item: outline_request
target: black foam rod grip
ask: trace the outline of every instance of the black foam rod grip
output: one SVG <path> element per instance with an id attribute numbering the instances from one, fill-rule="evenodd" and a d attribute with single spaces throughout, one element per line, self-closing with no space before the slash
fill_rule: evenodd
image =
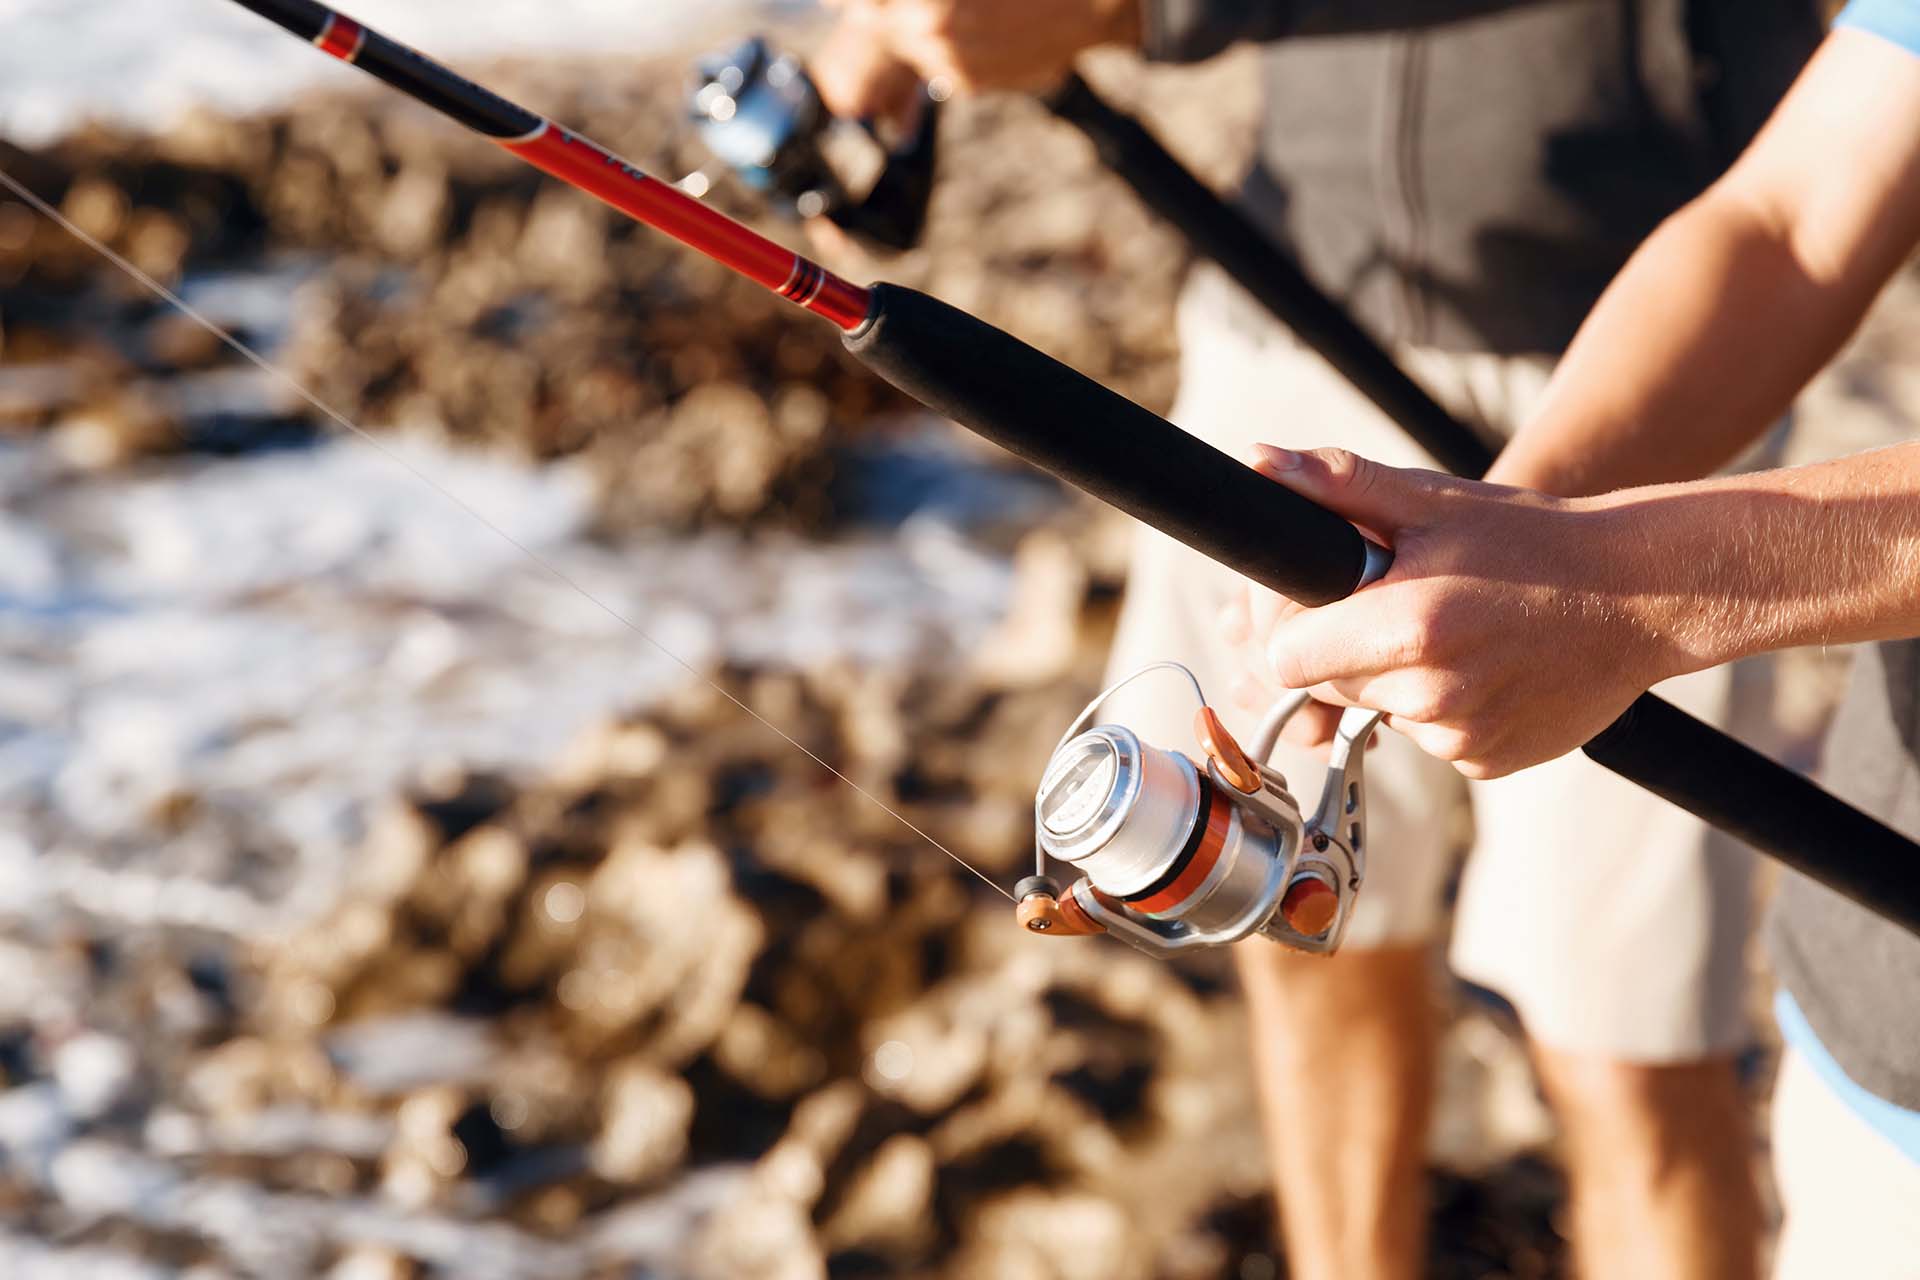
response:
<path id="1" fill-rule="evenodd" d="M 1600 764 L 1913 933 L 1920 936 L 1920 849 L 1909 839 L 1790 770 L 1649 693 L 1584 748 Z"/>
<path id="2" fill-rule="evenodd" d="M 901 286 L 874 285 L 868 322 L 845 337 L 847 349 L 889 382 L 935 411 L 1249 578 L 1305 605 L 1320 605 L 1348 596 L 1360 585 L 1367 567 L 1367 543 L 1352 525 L 1011 335 L 928 295 Z M 1273 435 L 1283 441 L 1288 424 L 1273 423 Z"/>

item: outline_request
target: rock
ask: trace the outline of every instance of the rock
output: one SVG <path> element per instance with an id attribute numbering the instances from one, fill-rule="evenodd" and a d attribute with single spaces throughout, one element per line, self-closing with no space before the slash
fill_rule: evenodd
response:
<path id="1" fill-rule="evenodd" d="M 703 1228 L 693 1250 L 693 1264 L 698 1275 L 713 1280 L 824 1280 L 828 1273 L 825 1256 L 802 1209 L 776 1195 L 749 1195 L 726 1206 Z"/>
<path id="2" fill-rule="evenodd" d="M 830 1249 L 837 1251 L 858 1247 L 911 1255 L 924 1252 L 933 1241 L 933 1198 L 937 1175 L 936 1159 L 930 1144 L 916 1136 L 901 1134 L 886 1141 L 864 1168 L 854 1175 L 837 1208 L 821 1227 L 821 1236 Z"/>
<path id="3" fill-rule="evenodd" d="M 73 1131 L 74 1123 L 57 1086 L 48 1081 L 0 1090 L 0 1150 L 5 1150 L 13 1158 L 44 1159 L 57 1150 Z"/>
<path id="4" fill-rule="evenodd" d="M 140 270 L 163 284 L 175 282 L 181 274 L 186 257 L 193 245 L 189 229 L 173 214 L 157 209 L 143 208 L 134 212 L 128 221 L 124 238 L 124 255 Z"/>
<path id="5" fill-rule="evenodd" d="M 1080 654 L 1082 612 L 1091 581 L 1082 552 L 1057 530 L 1041 529 L 1023 538 L 1014 559 L 1015 589 L 1006 617 L 975 653 L 974 670 L 990 687 L 1032 687 L 1055 682 L 1067 674 Z"/>
<path id="6" fill-rule="evenodd" d="M 1056 1280 L 1143 1280 L 1152 1274 L 1150 1251 L 1135 1237 L 1119 1204 L 1091 1195 L 1026 1191 L 1013 1193 L 982 1208 L 975 1242 L 965 1257 L 956 1260 L 957 1273 Z"/>
<path id="7" fill-rule="evenodd" d="M 467 1171 L 470 1154 L 453 1130 L 471 1101 L 465 1091 L 455 1086 L 435 1086 L 410 1094 L 396 1111 L 396 1136 L 382 1160 L 381 1191 L 396 1203 L 416 1210 L 438 1201 L 445 1193 L 445 1188 Z"/>
<path id="8" fill-rule="evenodd" d="M 394 1251 L 380 1248 L 363 1247 L 349 1250 L 326 1272 L 326 1280 L 417 1280 L 423 1274 L 418 1262 Z"/>
<path id="9" fill-rule="evenodd" d="M 109 243 L 117 239 L 127 224 L 131 205 L 124 190 L 108 179 L 88 177 L 73 184 L 62 202 L 61 213 L 82 232 L 98 240 Z"/>
<path id="10" fill-rule="evenodd" d="M 412 257 L 429 251 L 445 233 L 451 203 L 447 173 L 439 165 L 430 162 L 411 164 L 402 169 L 387 185 L 380 197 L 379 207 L 374 219 L 381 248 L 398 257 Z"/>
<path id="11" fill-rule="evenodd" d="M 644 778 L 654 773 L 666 759 L 670 748 L 666 735 L 653 725 L 604 723 L 580 735 L 556 768 L 554 778 L 560 785 L 584 788 L 607 779 L 627 780 Z"/>
<path id="12" fill-rule="evenodd" d="M 271 1041 L 240 1035 L 207 1051 L 189 1068 L 180 1091 L 196 1108 L 218 1120 L 241 1120 L 281 1101 L 325 1099 L 329 1097 L 337 1080 L 326 1056 L 317 1045 Z"/>
<path id="13" fill-rule="evenodd" d="M 67 1109 L 82 1120 L 98 1120 L 133 1098 L 139 1082 L 139 1062 L 135 1050 L 125 1039 L 87 1030 L 62 1041 L 51 1053 L 52 1075 Z"/>
<path id="14" fill-rule="evenodd" d="M 227 349 L 218 336 L 190 317 L 178 312 L 169 311 L 157 316 L 145 329 L 143 335 L 146 356 L 152 362 L 181 371 L 202 370 L 219 363 Z"/>
<path id="15" fill-rule="evenodd" d="M 60 419 L 55 427 L 55 439 L 61 455 L 73 466 L 96 470 L 115 468 L 137 457 L 178 448 L 183 440 L 181 425 L 167 414 L 154 397 L 131 388 L 110 392 L 79 406 L 73 413 Z"/>
<path id="16" fill-rule="evenodd" d="M 826 1055 L 817 1047 L 798 1037 L 792 1027 L 757 1004 L 743 1003 L 735 1007 L 711 1050 L 715 1063 L 730 1076 L 763 1098 L 788 1098 L 819 1084 L 827 1069 Z"/>
<path id="17" fill-rule="evenodd" d="M 630 1061 L 611 1068 L 602 1101 L 603 1126 L 590 1152 L 594 1171 L 610 1181 L 637 1184 L 651 1182 L 672 1171 L 684 1157 L 694 1105 L 693 1091 L 680 1077 L 666 1073 L 644 1061 Z"/>

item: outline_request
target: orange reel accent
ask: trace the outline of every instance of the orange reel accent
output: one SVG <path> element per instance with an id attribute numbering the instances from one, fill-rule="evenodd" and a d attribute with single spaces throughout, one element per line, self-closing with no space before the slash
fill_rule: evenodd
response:
<path id="1" fill-rule="evenodd" d="M 1196 714 L 1194 726 L 1196 736 L 1222 776 L 1233 786 L 1244 794 L 1253 794 L 1261 790 L 1262 782 L 1259 770 L 1228 731 L 1215 711 L 1210 706 L 1202 706 Z"/>
<path id="2" fill-rule="evenodd" d="M 1087 914 L 1069 889 L 1060 899 L 1048 894 L 1033 894 L 1022 900 L 1016 907 L 1016 918 L 1022 929 L 1045 936 L 1084 936 L 1106 932 L 1104 926 Z"/>
<path id="3" fill-rule="evenodd" d="M 1339 895 L 1335 888 L 1316 876 L 1308 875 L 1295 881 L 1285 892 L 1280 907 L 1281 916 L 1291 928 L 1305 937 L 1316 937 L 1331 927 L 1338 913 Z"/>

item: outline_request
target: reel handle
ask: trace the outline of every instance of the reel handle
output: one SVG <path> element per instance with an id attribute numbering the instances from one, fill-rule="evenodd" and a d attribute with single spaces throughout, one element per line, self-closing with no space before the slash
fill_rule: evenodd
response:
<path id="1" fill-rule="evenodd" d="M 826 216 L 842 229 L 896 252 L 904 252 L 918 245 L 924 231 L 935 178 L 938 128 L 942 101 L 923 85 L 918 119 L 911 133 L 897 146 L 889 149 L 874 122 L 864 120 L 859 122 L 885 154 L 884 166 L 865 197 L 856 202 L 850 200 L 826 211 Z"/>

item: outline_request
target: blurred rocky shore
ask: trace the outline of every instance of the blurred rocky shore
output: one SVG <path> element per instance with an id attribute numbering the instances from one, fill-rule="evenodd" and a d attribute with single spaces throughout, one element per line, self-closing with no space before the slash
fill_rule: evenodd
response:
<path id="1" fill-rule="evenodd" d="M 158 136 L 92 126 L 32 152 L 0 142 L 0 165 L 142 271 L 221 312 L 237 275 L 292 295 L 292 307 L 255 304 L 215 316 L 246 341 L 267 345 L 297 382 L 355 422 L 431 430 L 468 445 L 509 448 L 532 460 L 582 456 L 592 465 L 608 526 L 657 529 L 774 520 L 815 528 L 833 521 L 833 445 L 902 416 L 906 402 L 843 355 L 831 327 L 799 321 L 786 303 L 615 213 L 546 180 L 517 160 L 394 95 L 313 95 L 282 111 L 239 120 L 200 112 Z M 1171 301 L 1187 260 L 1181 242 L 1129 199 L 1078 138 L 1029 101 L 1001 100 L 952 110 L 942 134 L 942 179 L 923 250 L 849 267 L 926 288 L 1006 326 L 1100 380 L 1164 409 L 1174 385 Z M 14 200 L 0 205 L 0 288 L 5 290 L 0 428 L 53 431 L 68 455 L 99 466 L 188 448 L 243 449 L 312 426 L 310 409 L 59 227 Z M 496 69 L 494 82 L 668 178 L 714 166 L 685 123 L 684 62 L 655 60 L 627 68 L 555 63 Z M 791 241 L 795 227 L 766 224 L 757 205 L 723 177 L 710 201 Z"/>
<path id="2" fill-rule="evenodd" d="M 246 119 L 203 114 L 157 137 L 93 127 L 32 151 L 0 143 L 0 167 L 454 492 L 647 634 L 608 624 L 371 452 L 339 446 L 301 400 L 21 203 L 0 197 L 0 802 L 20 822 L 0 835 L 0 1275 L 34 1276 L 628 1277 L 747 1280 L 929 1275 L 1047 1280 L 1279 1276 L 1240 1013 L 1224 956 L 1168 966 L 1111 944 L 1026 938 L 1004 898 L 932 843 L 1003 886 L 1031 859 L 1031 788 L 1054 738 L 1094 688 L 1119 591 L 1125 530 L 975 443 L 943 434 L 842 354 L 831 330 L 403 102 L 331 93 Z M 1159 409 L 1175 385 L 1172 305 L 1186 250 L 1033 103 L 997 99 L 951 111 L 926 248 L 845 267 L 935 291 Z M 1539 1156 L 1551 1136 L 1506 1021 L 1460 994 L 1444 1047 L 1434 1276 L 1564 1275 L 1559 1185 Z M 683 126 L 679 59 L 498 66 L 486 78 L 669 178 L 710 164 Z M 1251 84 L 1234 66 L 1111 80 L 1215 182 L 1232 176 L 1251 114 Z M 758 210 L 724 181 L 709 199 L 750 220 Z"/>

